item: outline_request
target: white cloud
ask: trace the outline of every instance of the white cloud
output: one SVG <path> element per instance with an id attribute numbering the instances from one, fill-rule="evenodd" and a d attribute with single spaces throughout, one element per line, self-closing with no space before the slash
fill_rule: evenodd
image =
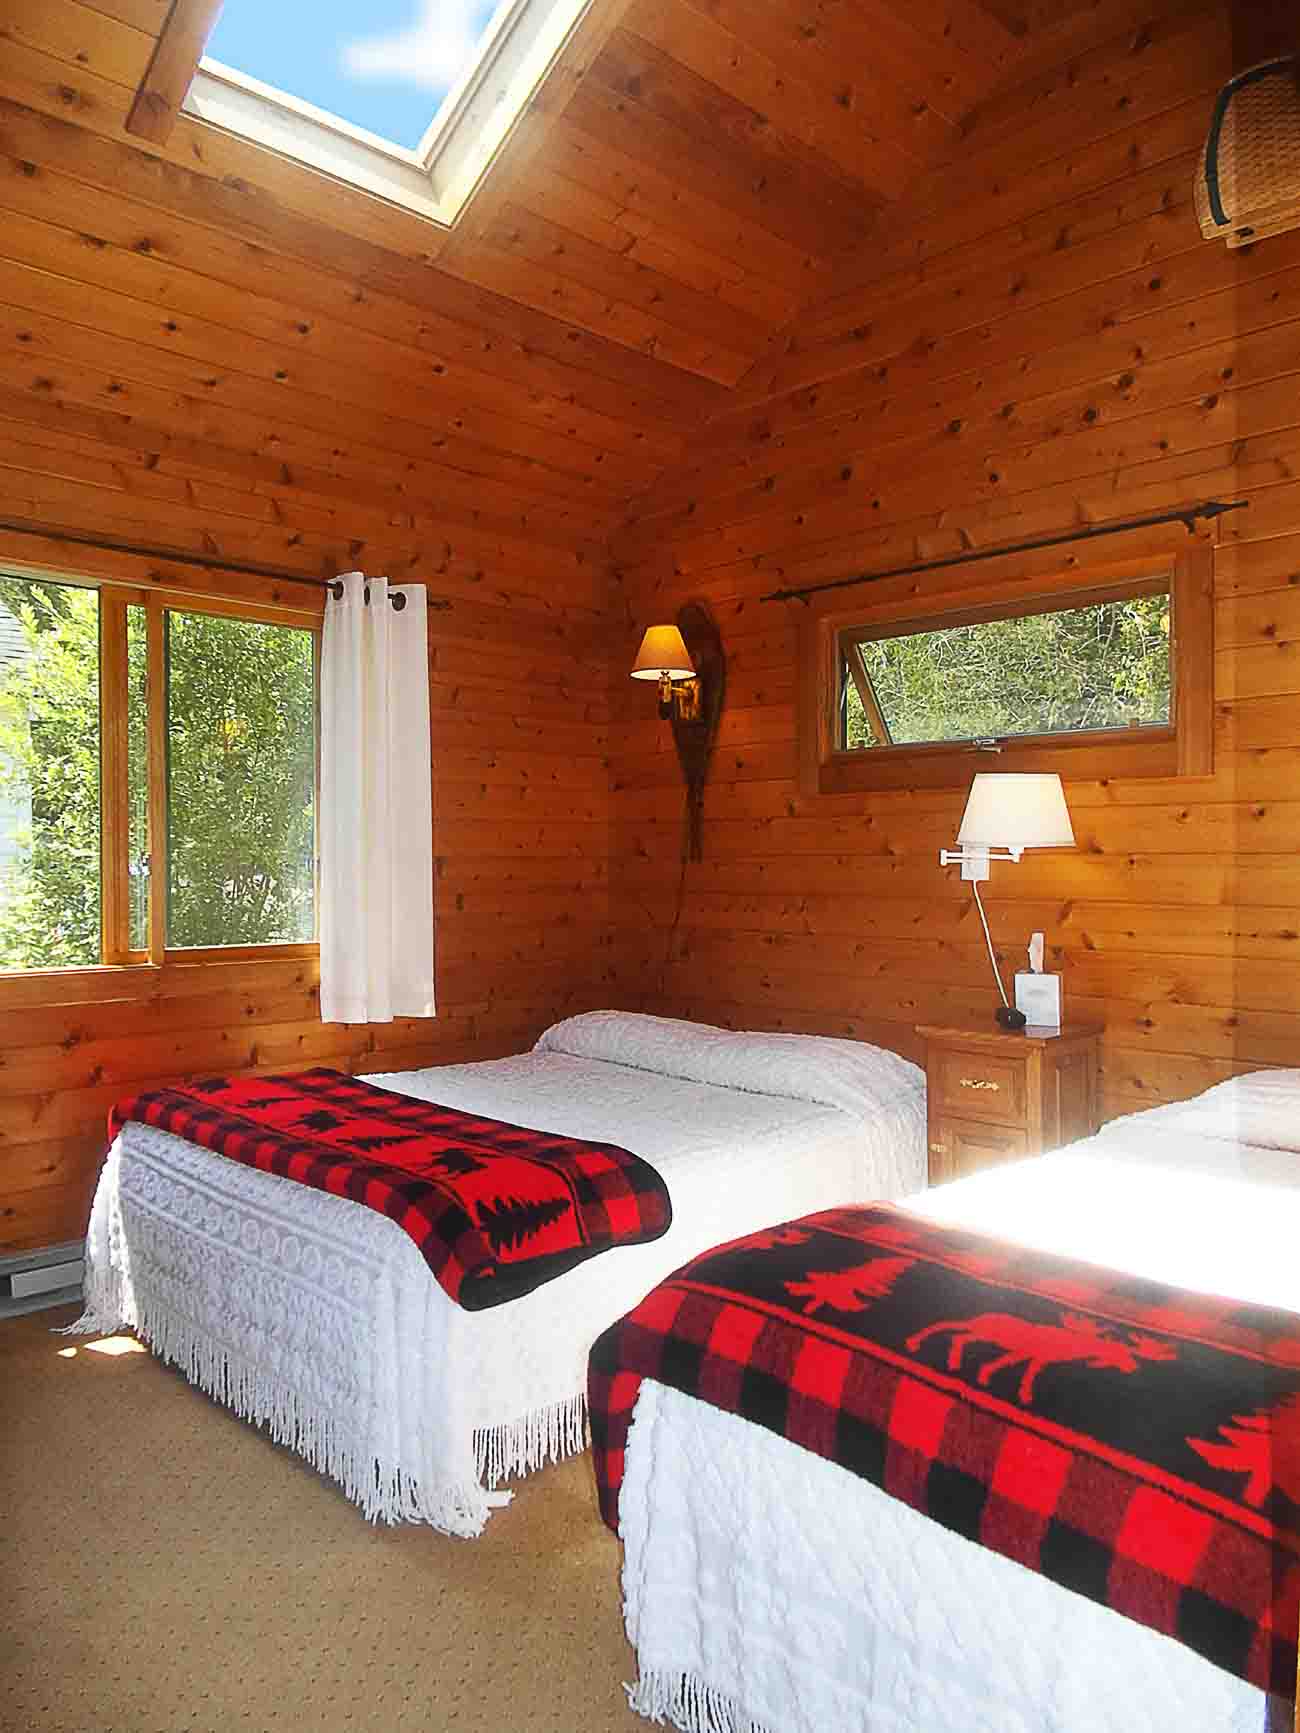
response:
<path id="1" fill-rule="evenodd" d="M 423 0 L 415 19 L 409 28 L 382 35 L 356 39 L 341 45 L 344 68 L 357 77 L 375 79 L 393 78 L 423 86 L 440 94 L 455 82 L 468 65 L 484 23 L 492 8 L 481 0 Z"/>

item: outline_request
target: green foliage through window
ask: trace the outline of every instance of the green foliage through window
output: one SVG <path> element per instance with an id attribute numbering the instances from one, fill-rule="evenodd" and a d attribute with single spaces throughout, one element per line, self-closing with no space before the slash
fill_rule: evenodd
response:
<path id="1" fill-rule="evenodd" d="M 235 946 L 311 940 L 314 936 L 316 715 L 314 634 L 309 630 L 187 611 L 165 610 L 166 694 L 168 847 L 165 874 L 152 872 L 149 830 L 148 609 L 132 602 L 126 607 L 126 943 L 137 953 L 148 948 L 151 887 L 166 880 L 166 941 L 169 947 Z M 94 588 L 0 574 L 0 971 L 92 966 L 102 961 L 100 595 Z"/>
<path id="2" fill-rule="evenodd" d="M 167 943 L 178 948 L 312 940 L 314 931 L 315 777 L 313 635 L 308 631 L 208 615 L 172 612 L 167 615 L 168 822 Z"/>
<path id="3" fill-rule="evenodd" d="M 100 795 L 99 616 L 97 592 L 43 580 L 19 580 L 0 575 L 0 950 L 0 967 L 6 970 L 94 965 L 100 961 Z"/>
<path id="4" fill-rule="evenodd" d="M 850 636 L 885 729 L 874 726 L 846 660 L 842 673 L 841 742 L 849 749 L 1011 737 L 1169 724 L 1171 712 L 1170 595 L 1165 593 L 886 637 Z"/>

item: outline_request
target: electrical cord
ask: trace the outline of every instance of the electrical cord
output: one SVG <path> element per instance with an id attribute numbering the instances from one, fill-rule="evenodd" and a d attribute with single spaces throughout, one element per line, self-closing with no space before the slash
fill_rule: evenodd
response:
<path id="1" fill-rule="evenodd" d="M 681 859 L 674 914 L 666 936 L 665 947 L 659 975 L 658 995 L 662 1003 L 668 970 L 672 960 L 675 941 L 684 910 L 687 870 L 689 857 L 686 843 L 684 839 Z"/>

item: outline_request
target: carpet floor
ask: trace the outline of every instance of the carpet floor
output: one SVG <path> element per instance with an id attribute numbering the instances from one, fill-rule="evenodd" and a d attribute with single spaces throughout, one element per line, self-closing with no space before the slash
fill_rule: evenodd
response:
<path id="1" fill-rule="evenodd" d="M 336 1488 L 144 1353 L 102 1354 L 49 1331 L 75 1314 L 50 1311 L 0 1323 L 0 1728 L 5 1733 L 286 1733 L 631 1733 L 648 1725 L 628 1710 L 621 1685 L 636 1672 L 622 1633 L 618 1546 L 597 1520 L 588 1458 L 581 1457 L 527 1480 L 478 1541 L 458 1541 L 417 1526 L 370 1527 Z"/>

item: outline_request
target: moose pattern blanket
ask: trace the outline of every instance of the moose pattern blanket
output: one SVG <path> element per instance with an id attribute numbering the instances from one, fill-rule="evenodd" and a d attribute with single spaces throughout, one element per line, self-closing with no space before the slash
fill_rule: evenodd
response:
<path id="1" fill-rule="evenodd" d="M 1263 1689 L 1289 1695 L 1294 1686 L 1300 1591 L 1300 1316 L 1198 1294 L 937 1224 L 888 1206 L 831 1210 L 723 1245 L 684 1266 L 594 1344 L 588 1399 L 602 1517 L 615 1531 L 629 1425 L 642 1379 L 651 1378 L 761 1425 L 865 1478 L 942 1525 L 1189 1646 L 1218 1666 Z"/>
<path id="2" fill-rule="evenodd" d="M 136 1095 L 119 1103 L 110 1114 L 110 1139 L 130 1120 L 158 1127 L 234 1160 L 361 1203 L 395 1220 L 414 1241 L 445 1292 L 467 1310 L 478 1310 L 518 1297 L 609 1247 L 652 1241 L 668 1231 L 672 1210 L 664 1181 L 646 1161 L 616 1146 L 553 1135 L 404 1096 L 324 1068 L 254 1079 L 214 1077 Z"/>

